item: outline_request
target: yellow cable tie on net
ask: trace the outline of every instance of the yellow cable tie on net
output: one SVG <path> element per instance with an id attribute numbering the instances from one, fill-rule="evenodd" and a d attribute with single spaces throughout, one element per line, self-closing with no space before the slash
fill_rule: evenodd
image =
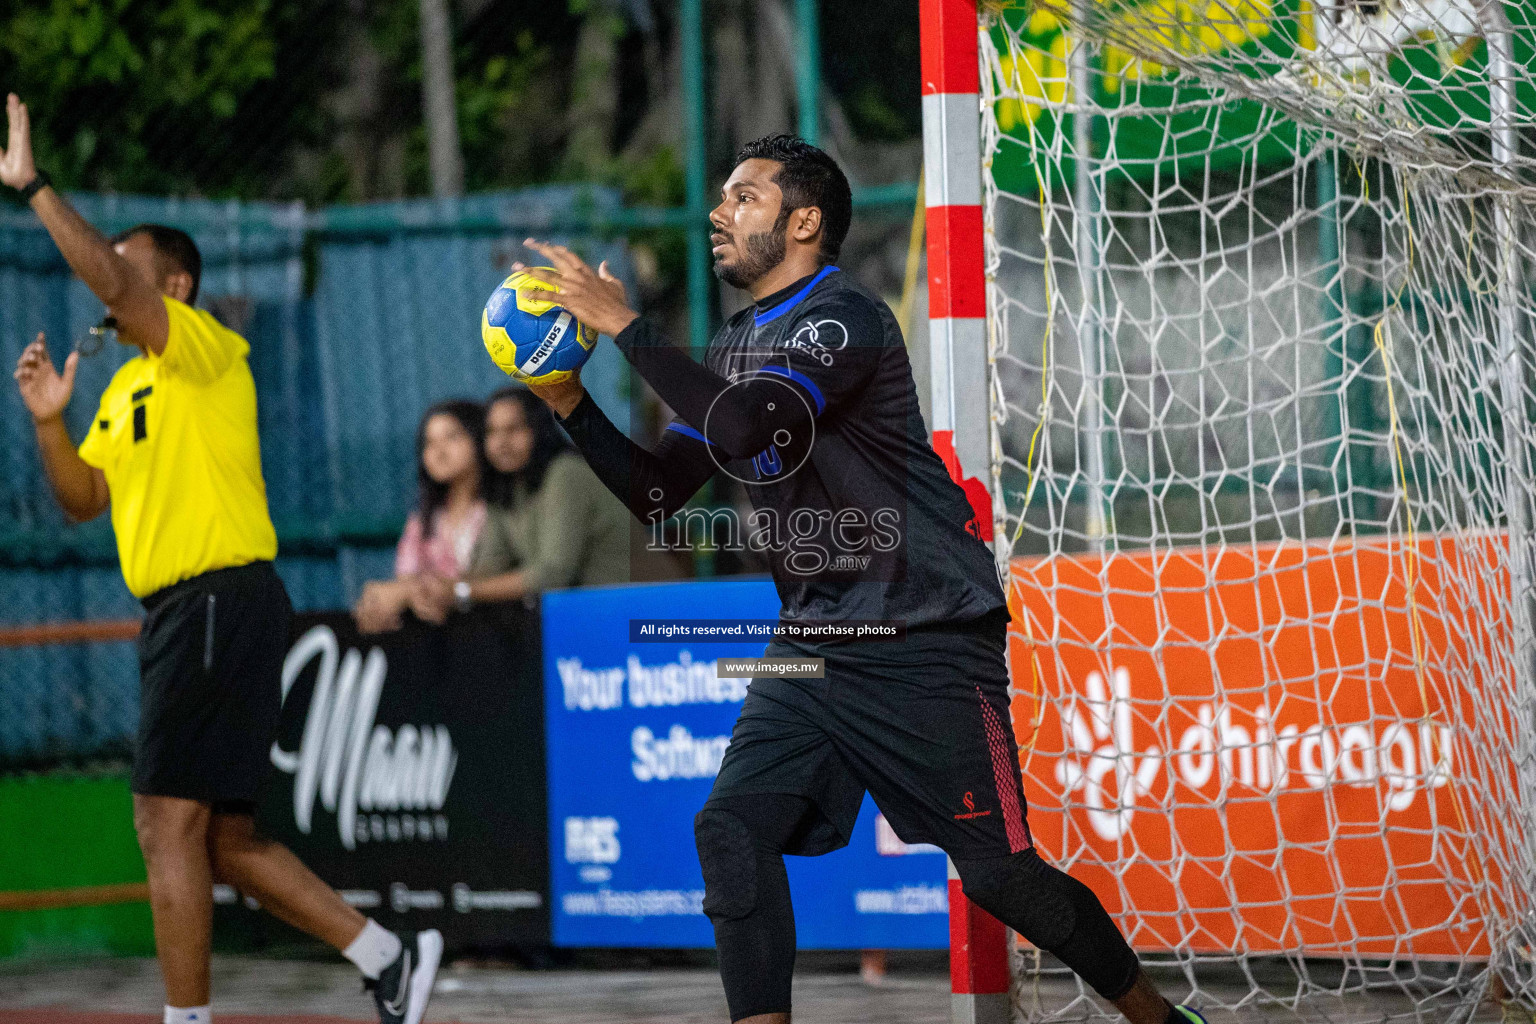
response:
<path id="1" fill-rule="evenodd" d="M 1031 164 L 1036 178 L 1042 225 L 1042 239 L 1045 247 L 1044 276 L 1046 323 L 1042 339 L 1041 368 L 1041 401 L 1037 423 L 1032 433 L 1026 459 L 1027 481 L 1016 528 L 1010 543 L 1010 554 L 1022 538 L 1027 515 L 1040 475 L 1040 462 L 1043 458 L 1043 447 L 1040 442 L 1048 420 L 1051 362 L 1053 350 L 1054 299 L 1055 295 L 1053 257 L 1050 239 L 1050 224 L 1047 214 L 1048 190 L 1038 159 L 1032 159 Z M 1043 714 L 1043 679 L 1032 619 L 1026 608 L 1020 590 L 1018 605 L 1029 653 L 1034 711 L 1029 738 L 1023 749 L 1022 769 L 1027 772 L 1037 745 Z M 1032 157 L 1038 153 L 1036 129 L 1033 121 L 1028 121 Z M 1010 588 L 1018 587 L 1010 571 Z"/>
<path id="2" fill-rule="evenodd" d="M 1401 309 L 1401 301 L 1411 279 L 1416 254 L 1410 198 L 1404 191 L 1404 213 L 1408 234 L 1408 269 L 1401 284 L 1384 310 L 1373 331 L 1374 344 L 1383 362 L 1388 401 L 1389 431 L 1396 470 L 1395 478 L 1404 513 L 1408 543 L 1404 558 L 1405 589 L 1410 621 L 1410 635 L 1415 677 L 1423 711 L 1422 724 L 1430 727 L 1432 767 L 1427 769 L 1426 783 L 1444 762 L 1440 736 L 1430 709 L 1424 649 L 1426 645 L 1422 613 L 1417 597 L 1419 556 L 1417 535 L 1408 484 L 1406 460 L 1402 448 L 1399 415 L 1395 392 L 1389 318 Z M 1446 781 L 1459 830 L 1468 838 L 1468 865 L 1476 868 L 1479 904 L 1484 899 L 1488 870 L 1472 843 L 1467 818 L 1457 788 L 1448 777 Z"/>

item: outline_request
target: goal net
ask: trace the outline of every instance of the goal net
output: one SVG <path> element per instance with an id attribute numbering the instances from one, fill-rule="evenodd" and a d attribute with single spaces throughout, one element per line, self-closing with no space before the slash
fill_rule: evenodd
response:
<path id="1" fill-rule="evenodd" d="M 1536 687 L 1532 594 L 1536 448 L 1532 396 L 1536 350 L 1536 10 L 1496 0 L 1037 0 L 980 5 L 981 121 L 993 488 L 998 546 L 1012 563 L 1014 709 L 1036 841 L 1048 857 L 1094 887 L 1167 984 L 1214 1020 L 1500 1020 L 1497 999 L 1536 1005 Z M 1015 951 L 1014 1013 L 1030 1021 L 1100 1019 L 1096 1001 L 1024 946 Z"/>

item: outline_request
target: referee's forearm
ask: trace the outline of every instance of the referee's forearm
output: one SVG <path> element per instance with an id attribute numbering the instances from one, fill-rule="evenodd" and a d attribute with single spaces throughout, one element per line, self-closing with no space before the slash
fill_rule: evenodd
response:
<path id="1" fill-rule="evenodd" d="M 60 506 L 71 519 L 81 522 L 97 517 L 105 506 L 99 490 L 95 471 L 81 459 L 70 438 L 61 416 L 35 422 L 35 430 L 45 472 L 51 489 Z"/>
<path id="2" fill-rule="evenodd" d="M 51 187 L 45 187 L 32 199 L 31 206 L 72 270 L 109 309 L 120 300 L 131 280 L 125 276 L 129 269 L 123 258 L 114 251 L 109 240 L 74 209 L 65 198 Z"/>

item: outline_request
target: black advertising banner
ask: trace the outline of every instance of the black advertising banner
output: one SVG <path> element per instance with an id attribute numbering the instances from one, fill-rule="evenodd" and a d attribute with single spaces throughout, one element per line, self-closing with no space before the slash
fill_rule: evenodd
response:
<path id="1" fill-rule="evenodd" d="M 547 837 L 539 615 L 517 604 L 455 614 L 440 628 L 411 623 L 398 632 L 363 637 L 346 613 L 298 615 L 283 675 L 284 698 L 281 727 L 257 818 L 261 832 L 283 843 L 358 909 L 393 930 L 441 929 L 450 947 L 547 944 L 549 937 Z M 233 904 L 239 896 L 223 888 L 215 900 Z"/>

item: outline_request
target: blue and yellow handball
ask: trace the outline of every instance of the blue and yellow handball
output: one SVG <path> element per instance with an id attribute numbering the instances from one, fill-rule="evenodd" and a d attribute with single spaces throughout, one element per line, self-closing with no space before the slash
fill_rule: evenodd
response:
<path id="1" fill-rule="evenodd" d="M 495 364 L 513 378 L 531 384 L 553 384 L 566 380 L 587 361 L 597 341 L 597 333 L 584 325 L 555 301 L 530 298 L 520 293 L 526 290 L 540 289 L 558 293 L 556 289 L 523 271 L 516 271 L 506 278 L 490 297 L 482 315 L 482 341 Z"/>

